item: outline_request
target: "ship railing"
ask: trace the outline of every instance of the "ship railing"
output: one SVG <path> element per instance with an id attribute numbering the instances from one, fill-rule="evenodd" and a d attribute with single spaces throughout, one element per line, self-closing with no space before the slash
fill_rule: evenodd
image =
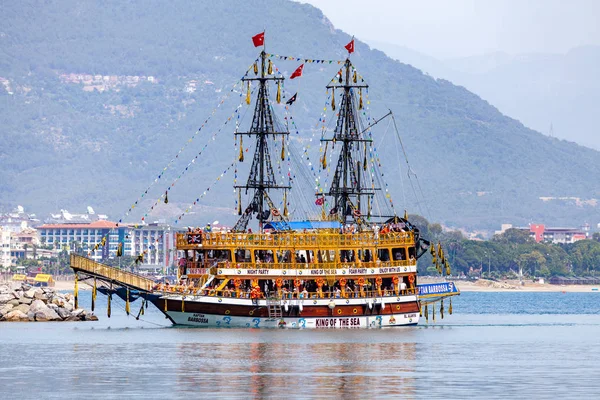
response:
<path id="1" fill-rule="evenodd" d="M 220 261 L 216 263 L 217 269 L 249 269 L 251 270 L 258 269 L 292 270 L 307 269 L 311 270 L 316 269 L 332 270 L 341 269 L 371 269 L 382 268 L 405 267 L 410 267 L 416 265 L 416 260 L 405 260 L 379 261 L 359 262 L 320 262 L 316 263 L 298 262 L 293 263 L 279 262 L 262 262 L 258 263 L 246 262 L 240 262 Z M 213 261 L 209 260 L 206 262 L 200 262 L 188 261 L 187 266 L 188 270 L 199 269 L 203 271 L 216 265 Z"/>
<path id="2" fill-rule="evenodd" d="M 200 233 L 177 233 L 177 248 L 184 248 L 213 247 L 238 247 L 242 248 L 255 247 L 273 248 L 275 247 L 296 248 L 305 246 L 311 248 L 317 247 L 326 248 L 349 248 L 365 246 L 406 245 L 414 244 L 414 238 L 412 232 L 392 232 L 376 235 L 372 231 L 349 234 L 345 233 L 321 232 L 295 232 L 265 233 L 261 234 L 255 233 L 216 232 Z"/>
<path id="3" fill-rule="evenodd" d="M 261 299 L 285 300 L 342 299 L 369 298 L 395 298 L 405 296 L 415 296 L 419 291 L 415 288 L 408 288 L 405 290 L 380 290 L 347 291 L 344 293 L 339 293 L 326 291 L 320 292 L 308 292 L 280 291 L 270 292 L 266 295 L 261 291 Z M 205 289 L 173 285 L 175 286 L 159 287 L 153 292 L 165 295 L 204 296 L 223 298 L 232 298 L 251 299 L 251 291 L 244 289 L 239 290 L 226 288 L 219 290 L 209 288 Z"/>
<path id="4" fill-rule="evenodd" d="M 102 279 L 109 280 L 118 284 L 125 285 L 130 287 L 148 291 L 152 290 L 155 284 L 153 280 L 147 278 L 139 275 L 106 265 L 76 254 L 70 254 L 70 260 L 71 268 L 76 271 L 81 271 Z"/>

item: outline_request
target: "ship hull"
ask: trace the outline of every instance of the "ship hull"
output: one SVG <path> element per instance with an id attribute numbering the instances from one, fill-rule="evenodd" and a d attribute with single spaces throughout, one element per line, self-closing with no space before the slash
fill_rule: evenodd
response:
<path id="1" fill-rule="evenodd" d="M 352 317 L 286 317 L 276 318 L 246 317 L 210 314 L 182 312 L 171 311 L 166 313 L 171 320 L 177 325 L 183 325 L 210 328 L 274 328 L 301 329 L 322 328 L 326 329 L 363 328 L 375 328 L 417 325 L 419 320 L 419 313 L 387 315 L 376 315 Z"/>
<path id="2" fill-rule="evenodd" d="M 224 327 L 239 328 L 290 328 L 294 329 L 313 328 L 372 328 L 415 325 L 419 323 L 419 306 L 416 296 L 409 296 L 386 298 L 317 299 L 291 299 L 278 302 L 279 312 L 272 312 L 273 305 L 264 300 L 259 300 L 205 297 L 186 298 L 179 296 L 154 298 L 153 302 L 174 324 L 210 328 Z"/>

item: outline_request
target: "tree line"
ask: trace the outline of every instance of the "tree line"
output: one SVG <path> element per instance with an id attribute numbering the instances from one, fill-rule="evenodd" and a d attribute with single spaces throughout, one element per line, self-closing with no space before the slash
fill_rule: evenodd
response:
<path id="1" fill-rule="evenodd" d="M 420 229 L 422 237 L 431 240 L 432 244 L 441 243 L 452 269 L 452 275 L 460 275 L 486 277 L 500 279 L 521 274 L 526 277 L 575 276 L 597 276 L 600 263 L 600 233 L 594 233 L 591 238 L 567 244 L 537 243 L 528 231 L 512 228 L 501 234 L 494 235 L 490 240 L 469 240 L 459 231 L 444 231 L 439 223 L 429 223 L 425 218 L 418 216 L 411 216 L 410 220 Z M 421 274 L 436 274 L 435 269 L 432 265 L 431 255 L 427 253 L 419 261 L 418 267 Z"/>

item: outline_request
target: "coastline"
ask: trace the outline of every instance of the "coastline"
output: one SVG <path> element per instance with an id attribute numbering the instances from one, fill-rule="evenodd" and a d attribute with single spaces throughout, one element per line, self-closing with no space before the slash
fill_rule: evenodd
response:
<path id="1" fill-rule="evenodd" d="M 526 281 L 521 286 L 518 280 L 508 280 L 499 282 L 484 280 L 476 281 L 455 281 L 456 285 L 461 292 L 554 292 L 563 293 L 596 292 L 591 289 L 598 289 L 600 294 L 600 285 L 557 285 L 545 283 L 543 284 Z"/>
<path id="2" fill-rule="evenodd" d="M 559 285 L 534 283 L 530 281 L 525 281 L 523 286 L 519 285 L 519 280 L 509 280 L 498 282 L 481 279 L 476 281 L 454 281 L 458 289 L 462 292 L 596 292 L 591 289 L 597 289 L 600 294 L 600 285 Z M 72 291 L 74 288 L 74 281 L 56 281 L 54 289 L 58 291 Z M 435 283 L 440 279 L 425 277 L 420 278 L 420 283 Z M 84 282 L 79 282 L 79 290 L 92 290 L 91 286 Z"/>

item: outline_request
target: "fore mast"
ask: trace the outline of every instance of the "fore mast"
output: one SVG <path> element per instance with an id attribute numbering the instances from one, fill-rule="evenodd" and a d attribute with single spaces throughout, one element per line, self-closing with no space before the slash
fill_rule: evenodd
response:
<path id="1" fill-rule="evenodd" d="M 377 189 L 374 185 L 367 181 L 368 147 L 373 140 L 364 138 L 363 134 L 368 128 L 363 130 L 358 116 L 359 110 L 363 108 L 362 90 L 369 87 L 362 79 L 358 82 L 357 73 L 348 57 L 341 69 L 326 88 L 332 90 L 332 110 L 335 110 L 335 93 L 337 89 L 342 91 L 341 101 L 336 126 L 332 138 L 324 138 L 320 140 L 326 143 L 322 162 L 323 170 L 326 166 L 327 149 L 330 145 L 332 149 L 341 144 L 341 148 L 332 182 L 328 192 L 323 193 L 333 199 L 333 207 L 329 210 L 330 218 L 336 218 L 342 225 L 354 220 L 361 227 L 365 222 L 363 216 L 371 217 L 371 201 Z M 365 186 L 369 183 L 370 187 Z"/>
<path id="2" fill-rule="evenodd" d="M 273 168 L 269 144 L 270 139 L 275 140 L 280 136 L 289 135 L 289 131 L 280 124 L 276 126 L 268 91 L 268 81 L 276 82 L 278 90 L 276 102 L 280 102 L 280 90 L 283 77 L 273 76 L 271 63 L 263 49 L 260 55 L 260 67 L 255 64 L 254 69 L 256 77 L 244 77 L 243 81 L 248 82 L 247 101 L 250 105 L 250 88 L 251 82 L 258 82 L 258 89 L 253 118 L 249 132 L 234 132 L 240 138 L 240 152 L 239 161 L 242 162 L 244 157 L 242 144 L 243 136 L 256 137 L 256 146 L 248 178 L 246 184 L 234 186 L 238 191 L 240 201 L 238 212 L 241 216 L 232 230 L 238 232 L 245 231 L 250 220 L 254 214 L 259 224 L 259 229 L 262 233 L 264 223 L 272 216 L 280 219 L 285 222 L 285 210 L 281 216 L 268 193 L 273 190 L 284 190 L 284 204 L 287 192 L 291 186 L 278 185 Z M 243 189 L 246 194 L 254 192 L 252 198 L 246 208 L 242 211 L 241 200 L 241 193 Z"/>

